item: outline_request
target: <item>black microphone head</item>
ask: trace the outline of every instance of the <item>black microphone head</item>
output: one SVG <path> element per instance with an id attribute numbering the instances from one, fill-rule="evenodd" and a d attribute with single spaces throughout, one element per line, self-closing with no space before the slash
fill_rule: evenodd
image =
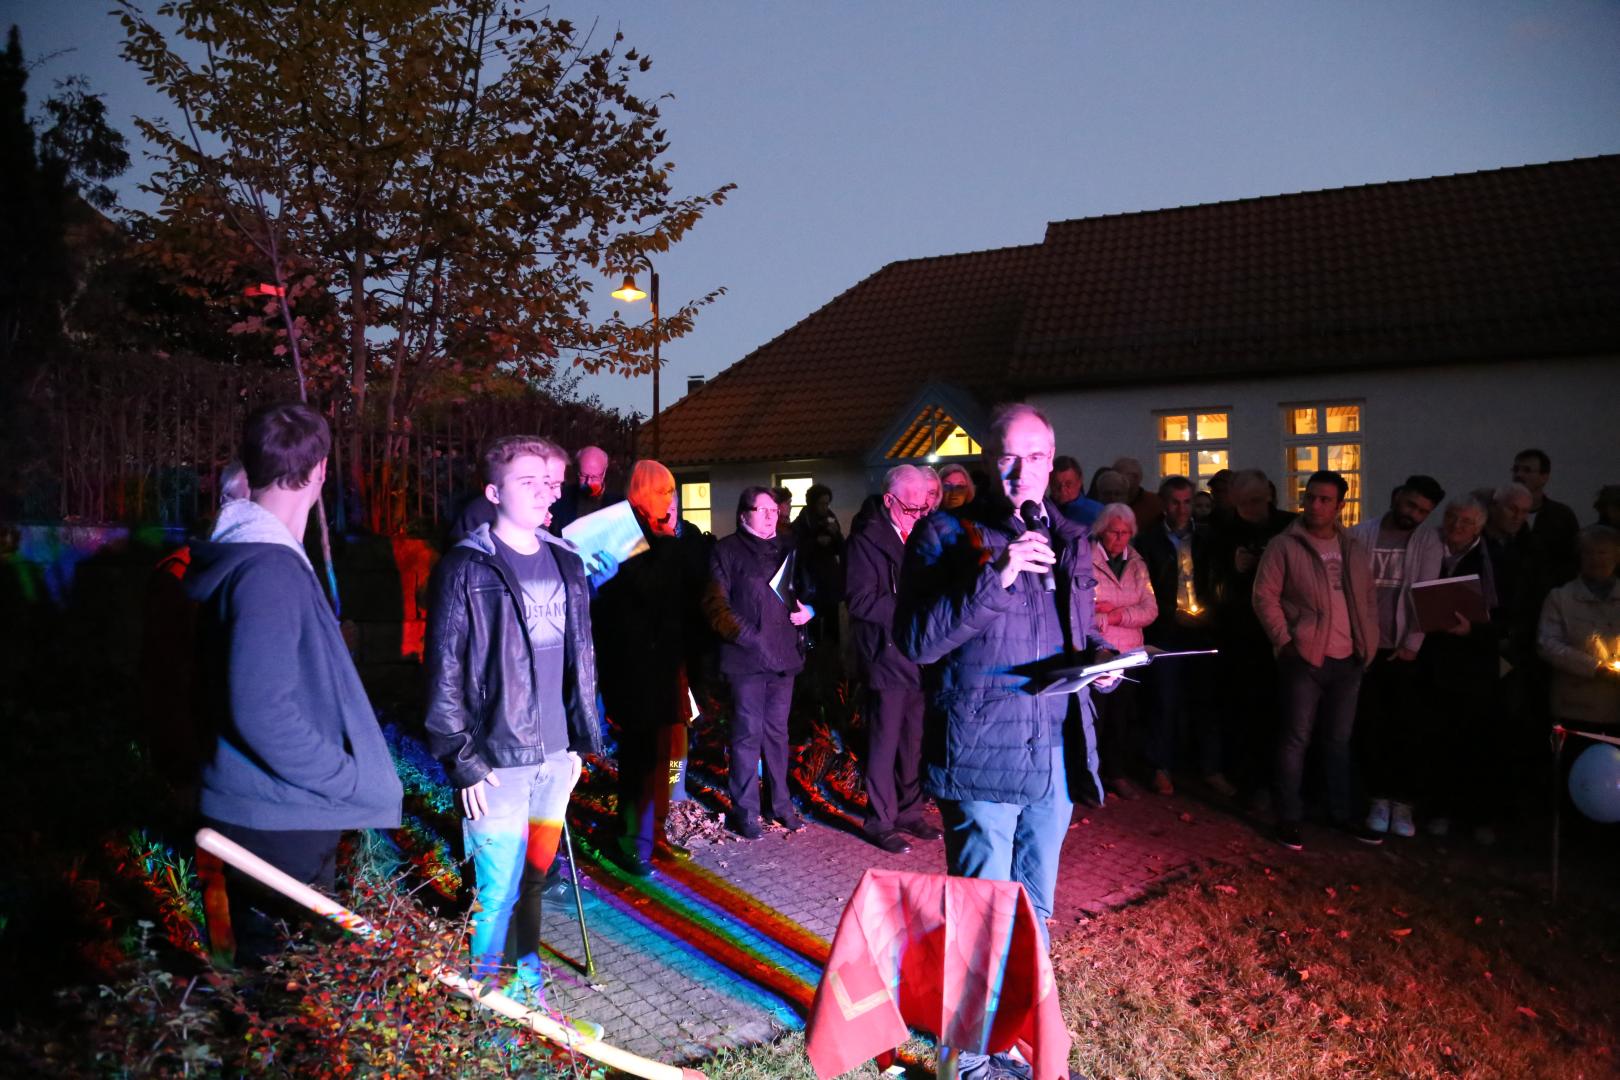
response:
<path id="1" fill-rule="evenodd" d="M 1033 500 L 1025 500 L 1020 507 L 1020 515 L 1027 528 L 1035 528 L 1039 527 L 1044 516 L 1042 512 L 1040 504 Z"/>

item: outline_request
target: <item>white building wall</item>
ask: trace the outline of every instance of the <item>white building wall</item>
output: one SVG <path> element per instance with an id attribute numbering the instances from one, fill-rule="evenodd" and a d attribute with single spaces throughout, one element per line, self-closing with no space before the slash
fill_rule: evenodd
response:
<path id="1" fill-rule="evenodd" d="M 1279 483 L 1284 471 L 1284 405 L 1350 401 L 1361 403 L 1366 514 L 1385 510 L 1388 491 L 1411 473 L 1429 473 L 1450 493 L 1506 482 L 1514 453 L 1528 447 L 1541 447 L 1554 462 L 1547 493 L 1573 507 L 1583 524 L 1594 519 L 1591 502 L 1602 483 L 1620 483 L 1620 357 L 1441 366 L 1419 369 L 1291 376 L 1244 381 L 1191 381 L 1032 395 L 1030 401 L 1047 413 L 1055 426 L 1058 451 L 1077 456 L 1089 475 L 1120 456 L 1137 457 L 1146 468 L 1145 486 L 1157 484 L 1157 414 L 1175 410 L 1229 412 L 1232 468 L 1259 467 Z"/>
<path id="2" fill-rule="evenodd" d="M 718 538 L 735 532 L 735 509 L 742 490 L 751 485 L 771 486 L 776 475 L 810 475 L 815 482 L 829 486 L 833 492 L 832 506 L 847 534 L 853 517 L 866 497 L 876 486 L 869 487 L 867 472 L 860 461 L 851 459 L 801 459 L 754 463 L 713 465 L 705 469 L 674 469 L 678 478 L 706 471 L 711 485 L 712 510 L 712 531 Z"/>

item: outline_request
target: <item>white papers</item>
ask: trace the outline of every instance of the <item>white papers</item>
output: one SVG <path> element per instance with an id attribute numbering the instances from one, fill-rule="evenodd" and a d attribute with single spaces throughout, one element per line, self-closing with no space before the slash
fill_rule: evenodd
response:
<path id="1" fill-rule="evenodd" d="M 648 550 L 648 545 L 631 503 L 627 501 L 621 501 L 575 520 L 563 529 L 562 536 L 576 545 L 588 566 L 597 553 L 606 553 L 617 564 L 622 564 L 629 559 Z"/>
<path id="2" fill-rule="evenodd" d="M 784 604 L 788 604 L 788 594 L 792 587 L 791 575 L 793 571 L 795 561 L 794 552 L 790 551 L 785 557 L 781 565 L 770 580 L 770 588 Z"/>

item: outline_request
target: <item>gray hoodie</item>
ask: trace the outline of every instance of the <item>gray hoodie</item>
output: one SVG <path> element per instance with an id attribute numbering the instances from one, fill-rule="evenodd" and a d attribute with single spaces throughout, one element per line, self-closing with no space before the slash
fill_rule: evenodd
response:
<path id="1" fill-rule="evenodd" d="M 379 727 L 333 615 L 305 552 L 275 516 L 245 499 L 223 507 L 209 542 L 194 544 L 186 584 L 187 595 L 199 604 L 197 632 L 200 722 L 210 726 L 217 738 L 201 773 L 200 811 L 207 818 L 263 830 L 328 830 L 396 827 L 400 823 L 402 788 Z"/>

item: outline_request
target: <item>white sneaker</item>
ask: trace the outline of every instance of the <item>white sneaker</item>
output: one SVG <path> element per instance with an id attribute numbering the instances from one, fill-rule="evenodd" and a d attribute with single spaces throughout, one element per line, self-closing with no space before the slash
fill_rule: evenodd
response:
<path id="1" fill-rule="evenodd" d="M 1377 833 L 1386 833 L 1390 830 L 1391 810 L 1391 802 L 1387 799 L 1372 799 L 1365 825 L 1369 831 Z"/>
<path id="2" fill-rule="evenodd" d="M 1438 838 L 1447 836 L 1449 832 L 1449 819 L 1442 817 L 1435 817 L 1428 820 L 1425 824 L 1425 831 L 1430 835 Z"/>
<path id="3" fill-rule="evenodd" d="M 1411 805 L 1394 801 L 1391 805 L 1391 813 L 1389 831 L 1400 837 L 1413 837 L 1416 831 L 1413 815 L 1413 809 Z"/>

